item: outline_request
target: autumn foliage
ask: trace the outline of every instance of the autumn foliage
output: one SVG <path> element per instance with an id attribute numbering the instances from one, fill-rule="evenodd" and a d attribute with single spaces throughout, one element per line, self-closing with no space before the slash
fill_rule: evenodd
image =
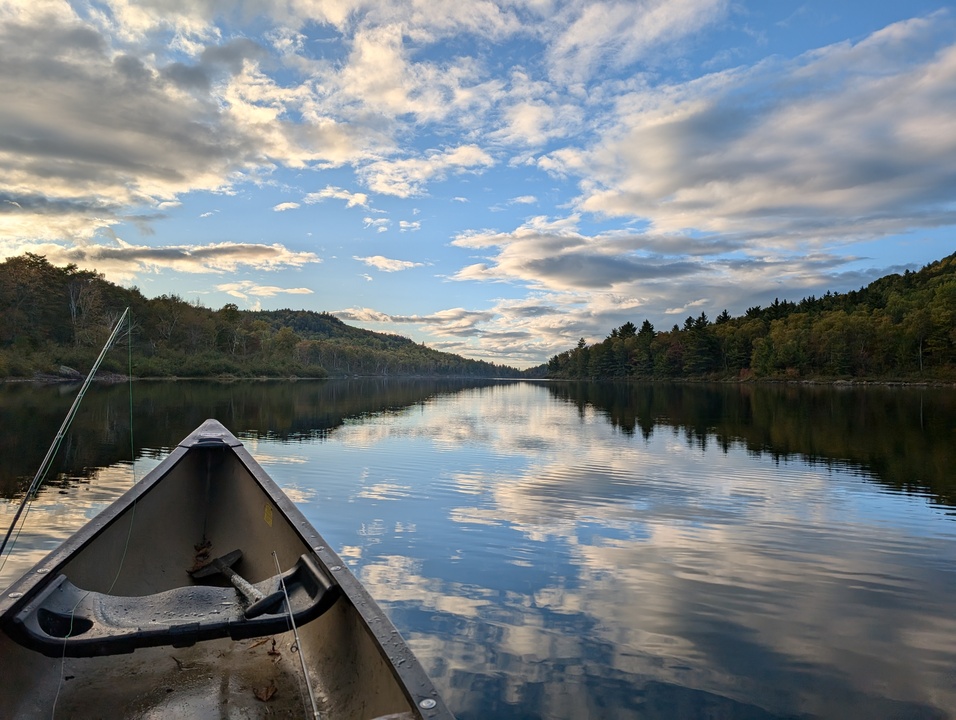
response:
<path id="1" fill-rule="evenodd" d="M 828 293 L 794 302 L 777 300 L 767 307 L 750 307 L 743 316 L 733 317 L 725 310 L 712 321 L 703 312 L 666 331 L 658 331 L 646 319 L 638 329 L 631 321 L 613 330 L 603 341 L 588 345 L 582 339 L 575 348 L 552 357 L 548 364 L 549 377 L 583 379 L 770 378 L 799 379 L 870 378 L 956 381 L 956 253 L 916 272 L 888 275 L 859 290 L 843 294 Z"/>

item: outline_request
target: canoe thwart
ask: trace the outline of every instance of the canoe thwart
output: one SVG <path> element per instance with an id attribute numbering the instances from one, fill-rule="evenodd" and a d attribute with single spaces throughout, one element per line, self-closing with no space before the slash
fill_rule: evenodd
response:
<path id="1" fill-rule="evenodd" d="M 340 587 L 309 554 L 305 554 L 286 572 L 256 584 L 259 608 L 245 607 L 234 587 L 192 585 L 139 597 L 118 596 L 85 590 L 76 586 L 64 574 L 56 577 L 14 616 L 8 632 L 21 644 L 51 657 L 89 657 L 129 653 L 140 647 L 161 646 L 186 647 L 201 641 L 229 636 L 236 640 L 284 632 L 289 629 L 289 612 L 279 580 L 284 580 L 295 625 L 303 625 L 319 616 L 332 606 L 341 594 Z"/>
<path id="2" fill-rule="evenodd" d="M 284 593 L 280 586 L 268 596 L 232 569 L 232 565 L 242 558 L 242 551 L 237 549 L 223 556 L 212 560 L 198 569 L 190 572 L 191 576 L 196 579 L 218 574 L 224 574 L 236 589 L 244 596 L 249 603 L 244 612 L 246 618 L 251 619 L 268 612 L 272 612 L 284 599 Z"/>
<path id="3" fill-rule="evenodd" d="M 224 572 L 223 568 L 230 568 L 243 557 L 240 548 L 214 559 L 206 563 L 194 570 L 190 570 L 189 573 L 193 578 L 200 578 L 213 575 Z"/>

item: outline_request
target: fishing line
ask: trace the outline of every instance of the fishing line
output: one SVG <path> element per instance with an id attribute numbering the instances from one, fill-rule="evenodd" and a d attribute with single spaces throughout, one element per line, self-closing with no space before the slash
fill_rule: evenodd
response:
<path id="1" fill-rule="evenodd" d="M 285 602 L 288 614 L 288 619 L 292 629 L 295 641 L 296 651 L 299 657 L 305 682 L 307 688 L 313 716 L 316 720 L 320 720 L 320 714 L 317 707 L 307 668 L 305 662 L 304 655 L 300 640 L 295 623 L 286 585 L 282 573 L 277 556 L 276 551 L 272 552 L 280 582 L 285 598 Z"/>
<path id="2" fill-rule="evenodd" d="M 132 485 L 136 485 L 135 458 L 135 449 L 133 433 L 133 395 L 132 372 L 132 318 L 130 314 L 128 332 L 128 366 L 129 400 L 129 427 L 130 449 L 130 465 L 132 480 Z M 105 594 L 111 594 L 119 578 L 125 563 L 135 519 L 135 514 L 138 497 L 131 504 L 129 525 L 127 535 L 116 574 Z"/>
<path id="3" fill-rule="evenodd" d="M 92 381 L 99 367 L 116 338 L 123 323 L 129 314 L 128 306 L 124 311 L 86 378 L 84 382 L 44 458 L 35 476 L 22 500 L 0 545 L 0 555 L 2 555 L 11 535 L 28 503 L 34 498 L 48 471 L 52 464 L 53 459 L 65 436 L 84 396 Z"/>
<path id="4" fill-rule="evenodd" d="M 129 422 L 130 450 L 132 485 L 136 485 L 135 458 L 135 448 L 133 430 L 132 340 L 132 318 L 130 314 L 128 332 L 128 370 L 127 374 L 129 386 Z M 71 610 L 69 627 L 63 641 L 63 650 L 60 659 L 60 675 L 51 710 L 51 720 L 55 718 L 58 700 L 64 682 L 65 672 L 65 662 L 67 642 L 72 635 L 76 609 L 91 592 L 87 591 L 77 602 Z M 134 524 L 137 499 L 133 501 L 130 511 L 129 527 L 117 571 L 111 584 L 105 593 L 110 595 L 120 576 L 125 563 Z"/>

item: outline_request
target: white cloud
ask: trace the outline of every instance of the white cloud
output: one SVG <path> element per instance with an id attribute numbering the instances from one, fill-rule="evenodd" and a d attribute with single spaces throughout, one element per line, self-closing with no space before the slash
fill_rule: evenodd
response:
<path id="1" fill-rule="evenodd" d="M 569 3 L 560 10 L 552 20 L 555 36 L 548 46 L 547 57 L 553 76 L 565 82 L 580 82 L 589 80 L 604 66 L 618 70 L 646 57 L 666 43 L 672 43 L 694 33 L 724 16 L 731 4 L 725 0 L 582 0 Z"/>
<path id="2" fill-rule="evenodd" d="M 353 256 L 353 259 L 360 261 L 383 272 L 395 272 L 424 266 L 425 263 L 392 259 L 384 257 L 380 255 L 364 257 Z"/>
<path id="3" fill-rule="evenodd" d="M 293 251 L 279 244 L 272 245 L 228 242 L 200 245 L 178 245 L 156 246 L 136 245 L 117 240 L 116 246 L 90 243 L 71 247 L 50 243 L 37 243 L 18 245 L 15 251 L 9 242 L 0 243 L 0 255 L 11 255 L 17 252 L 31 252 L 45 256 L 51 263 L 62 265 L 73 263 L 83 268 L 96 269 L 113 282 L 128 282 L 138 275 L 167 270 L 191 274 L 221 274 L 242 269 L 250 269 L 266 271 L 299 267 L 312 263 L 320 263 L 321 259 L 313 253 Z"/>
<path id="4" fill-rule="evenodd" d="M 379 218 L 365 217 L 363 220 L 364 227 L 368 229 L 375 229 L 379 234 L 387 231 L 391 221 L 386 218 Z"/>
<path id="5" fill-rule="evenodd" d="M 367 208 L 369 204 L 369 199 L 366 193 L 354 193 L 341 188 L 328 185 L 321 191 L 310 193 L 304 197 L 304 201 L 310 204 L 322 201 L 326 199 L 333 199 L 346 200 L 346 208 L 357 207 L 363 207 Z"/>
<path id="6" fill-rule="evenodd" d="M 416 56 L 415 50 L 442 39 L 443 31 L 437 32 L 431 15 L 431 2 L 428 12 L 423 12 L 425 6 L 414 3 L 414 9 L 405 7 L 404 12 L 418 18 L 422 24 L 412 26 L 409 17 L 396 16 L 379 23 L 379 12 L 370 12 L 349 37 L 347 58 L 333 81 L 338 101 L 345 105 L 360 107 L 363 113 L 371 113 L 380 118 L 409 119 L 418 124 L 450 121 L 465 124 L 486 110 L 501 87 L 500 80 L 482 80 L 484 70 L 480 63 L 466 55 L 451 55 L 438 60 Z M 473 31 L 485 36 L 491 28 L 474 26 L 459 28 L 465 32 Z M 494 7 L 489 3 L 479 3 L 485 7 Z"/>
<path id="7" fill-rule="evenodd" d="M 496 100 L 497 128 L 488 135 L 492 140 L 519 148 L 540 146 L 551 140 L 570 140 L 586 127 L 585 123 L 593 109 L 589 106 L 600 98 L 601 94 L 595 93 L 587 97 L 581 97 L 573 93 L 564 92 L 552 82 L 535 77 L 526 70 L 518 68 L 511 72 L 507 86 L 502 88 Z M 516 160 L 512 159 L 511 164 L 515 164 Z"/>
<path id="8" fill-rule="evenodd" d="M 543 358 L 569 348 L 583 333 L 585 311 L 575 312 L 576 301 L 568 297 L 539 296 L 522 300 L 502 300 L 489 310 L 471 310 L 459 307 L 424 315 L 395 315 L 368 308 L 350 308 L 334 312 L 336 316 L 348 322 L 368 324 L 400 333 L 403 326 L 414 325 L 437 340 L 428 343 L 430 347 L 470 357 L 487 359 L 525 367 L 539 364 Z"/>
<path id="9" fill-rule="evenodd" d="M 599 339 L 612 327 L 646 318 L 661 326 L 673 314 L 704 311 L 713 317 L 725 307 L 740 315 L 749 305 L 766 304 L 780 293 L 781 284 L 793 293 L 822 294 L 832 282 L 833 271 L 857 259 L 819 252 L 805 256 L 772 255 L 750 258 L 739 252 L 745 246 L 729 241 L 672 234 L 619 232 L 591 235 L 580 232 L 578 216 L 554 219 L 537 216 L 510 232 L 488 231 L 465 233 L 452 240 L 454 246 L 487 252 L 485 260 L 464 266 L 450 279 L 467 282 L 504 282 L 524 287 L 528 296 L 526 304 L 498 302 L 495 321 L 482 325 L 467 354 L 475 354 L 475 346 L 521 352 L 522 343 L 534 341 L 538 353 L 551 348 L 564 349 L 583 335 L 590 341 Z M 874 277 L 848 276 L 845 281 L 858 287 Z"/>
<path id="10" fill-rule="evenodd" d="M 956 190 L 956 97 L 947 89 L 956 86 L 956 44 L 938 48 L 932 38 L 954 22 L 940 16 L 896 24 L 855 44 L 843 43 L 812 52 L 791 62 L 771 60 L 750 69 L 714 75 L 682 85 L 641 92 L 620 99 L 617 123 L 589 151 L 550 156 L 553 167 L 582 175 L 580 209 L 616 217 L 648 218 L 655 230 L 668 233 L 685 229 L 750 237 L 764 247 L 793 248 L 801 245 L 870 238 L 918 227 L 944 226 L 956 220 L 951 200 Z"/>
<path id="11" fill-rule="evenodd" d="M 399 160 L 383 160 L 371 163 L 363 167 L 360 172 L 369 187 L 376 192 L 401 197 L 409 197 L 423 194 L 425 183 L 444 179 L 448 173 L 478 172 L 495 164 L 493 158 L 485 151 L 476 145 L 469 144 L 441 151 L 431 151 L 422 157 Z"/>
<path id="12" fill-rule="evenodd" d="M 645 313 L 660 318 L 698 308 L 687 300 L 709 298 L 713 309 L 756 302 L 785 284 L 790 293 L 826 289 L 851 260 L 846 244 L 915 229 L 951 226 L 956 218 L 956 51 L 952 13 L 938 13 L 788 59 L 783 56 L 694 79 L 687 40 L 740 11 L 725 0 L 587 0 L 508 2 L 444 0 L 247 1 L 234 8 L 217 1 L 111 0 L 81 6 L 58 2 L 0 4 L 0 253 L 42 252 L 55 262 L 75 262 L 130 281 L 152 272 L 218 273 L 300 266 L 320 259 L 267 241 L 196 245 L 104 243 L 130 226 L 143 234 L 166 231 L 159 220 L 215 204 L 209 193 L 238 195 L 267 184 L 301 200 L 274 205 L 276 213 L 327 200 L 326 212 L 363 207 L 365 229 L 384 234 L 394 225 L 370 204 L 378 192 L 391 217 L 413 217 L 399 199 L 434 195 L 434 184 L 449 180 L 443 218 L 437 202 L 420 202 L 441 243 L 452 235 L 455 252 L 474 252 L 451 277 L 457 281 L 506 283 L 527 302 L 490 300 L 492 315 L 459 324 L 431 313 L 413 320 L 466 354 L 551 347 L 558 339 Z M 508 205 L 569 217 L 536 217 L 516 228 L 467 231 L 485 224 L 466 211 Z M 301 216 L 288 214 L 268 220 L 276 234 Z M 395 220 L 402 233 L 421 230 L 419 220 Z M 339 249 L 354 238 L 322 239 Z M 406 262 L 370 255 L 378 264 Z"/>
<path id="13" fill-rule="evenodd" d="M 275 286 L 266 285 L 262 285 L 252 281 L 240 281 L 215 285 L 216 289 L 237 298 L 243 299 L 269 297 L 273 297 L 279 294 L 303 295 L 314 293 L 311 289 L 302 287 L 294 288 L 283 288 Z"/>
<path id="14" fill-rule="evenodd" d="M 369 308 L 350 308 L 332 312 L 332 314 L 343 320 L 377 323 L 396 322 L 388 314 L 373 310 Z M 371 280 L 371 276 L 365 275 L 365 277 Z"/>
<path id="15" fill-rule="evenodd" d="M 452 245 L 478 249 L 494 247 L 499 251 L 485 262 L 472 264 L 459 271 L 453 278 L 459 280 L 517 281 L 538 289 L 585 291 L 614 290 L 633 283 L 665 280 L 669 283 L 703 271 L 700 263 L 684 258 L 665 258 L 652 251 L 659 240 L 653 237 L 639 234 L 623 235 L 615 234 L 588 236 L 577 231 L 578 216 L 556 220 L 540 217 L 535 218 L 509 233 L 489 231 L 465 234 L 453 240 Z"/>
<path id="16" fill-rule="evenodd" d="M 392 325 L 418 325 L 428 332 L 443 336 L 460 336 L 467 337 L 475 334 L 479 325 L 492 319 L 496 313 L 489 311 L 476 311 L 463 308 L 455 308 L 438 311 L 427 315 L 394 315 L 368 308 L 349 308 L 333 312 L 334 315 L 344 320 L 366 323 Z"/>
<path id="17" fill-rule="evenodd" d="M 44 3 L 42 13 L 9 6 L 0 30 L 5 72 L 0 75 L 0 125 L 5 129 L 0 142 L 0 198 L 20 203 L 20 212 L 0 215 L 0 235 L 27 240 L 88 240 L 99 230 L 121 223 L 129 213 L 144 208 L 170 210 L 184 192 L 228 190 L 233 184 L 268 174 L 277 165 L 295 168 L 341 164 L 390 147 L 376 130 L 366 130 L 313 112 L 317 100 L 311 83 L 282 87 L 258 67 L 262 49 L 245 38 L 222 43 L 200 15 L 165 14 L 158 9 L 115 4 L 113 20 L 93 11 L 88 21 L 63 4 Z M 156 25 L 180 27 L 181 50 L 194 55 L 191 63 L 165 58 L 130 43 Z"/>
<path id="18" fill-rule="evenodd" d="M 687 303 L 680 307 L 672 308 L 667 308 L 662 312 L 666 315 L 682 315 L 698 308 L 704 307 L 706 308 L 709 304 L 709 300 L 705 299 L 699 299 Z"/>

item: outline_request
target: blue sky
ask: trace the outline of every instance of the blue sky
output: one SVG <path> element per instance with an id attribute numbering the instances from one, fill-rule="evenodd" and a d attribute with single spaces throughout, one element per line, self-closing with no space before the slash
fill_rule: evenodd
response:
<path id="1" fill-rule="evenodd" d="M 953 252 L 956 217 L 956 17 L 950 4 L 935 2 L 728 2 L 724 0 L 403 0 L 375 2 L 364 0 L 0 2 L 0 256 L 37 251 L 56 263 L 73 262 L 152 296 L 173 293 L 216 309 L 230 301 L 245 309 L 290 307 L 332 312 L 350 324 L 405 335 L 439 349 L 525 367 L 628 321 L 669 329 L 689 315 L 741 314 L 752 305 L 859 287 L 884 274 L 918 267 Z"/>

